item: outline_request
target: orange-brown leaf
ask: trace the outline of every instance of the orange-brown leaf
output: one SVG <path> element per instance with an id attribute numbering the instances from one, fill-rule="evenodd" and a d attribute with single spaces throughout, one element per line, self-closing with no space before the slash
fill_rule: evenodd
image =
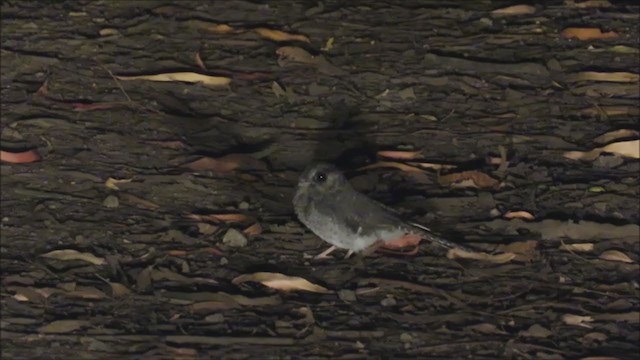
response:
<path id="1" fill-rule="evenodd" d="M 280 273 L 260 272 L 257 273 L 240 275 L 232 280 L 233 285 L 249 281 L 259 282 L 268 287 L 284 291 L 301 290 L 320 293 L 331 293 L 331 291 L 321 286 L 312 283 L 305 279 L 298 277 L 285 275 Z"/>
<path id="2" fill-rule="evenodd" d="M 473 170 L 458 173 L 454 173 L 442 176 L 438 180 L 441 185 L 459 188 L 469 187 L 476 188 L 490 188 L 497 189 L 501 186 L 499 181 L 484 173 Z"/>
<path id="3" fill-rule="evenodd" d="M 603 39 L 615 38 L 619 36 L 616 32 L 611 31 L 603 33 L 599 28 L 581 28 L 571 27 L 567 28 L 560 33 L 563 38 L 576 38 L 580 40 Z"/>
<path id="4" fill-rule="evenodd" d="M 216 172 L 227 173 L 238 169 L 243 170 L 265 170 L 266 166 L 265 163 L 246 154 L 230 154 L 218 158 L 204 157 L 190 163 L 185 164 L 183 166 L 195 171 L 211 170 Z"/>
<path id="5" fill-rule="evenodd" d="M 17 153 L 0 150 L 0 161 L 12 163 L 28 163 L 35 162 L 41 160 L 41 158 L 36 149 L 33 149 Z"/>

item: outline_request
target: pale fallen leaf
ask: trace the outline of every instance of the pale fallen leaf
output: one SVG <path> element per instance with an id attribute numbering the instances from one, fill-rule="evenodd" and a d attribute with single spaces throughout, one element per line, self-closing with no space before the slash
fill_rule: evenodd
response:
<path id="1" fill-rule="evenodd" d="M 273 92 L 276 96 L 278 98 L 287 96 L 287 93 L 283 87 L 275 81 L 273 81 L 272 84 L 272 90 Z"/>
<path id="2" fill-rule="evenodd" d="M 597 143 L 608 143 L 615 140 L 622 138 L 632 137 L 636 137 L 640 136 L 640 132 L 630 129 L 620 129 L 612 131 L 603 134 L 595 138 L 593 141 Z"/>
<path id="3" fill-rule="evenodd" d="M 427 168 L 436 170 L 447 169 L 452 169 L 456 168 L 456 165 L 444 164 L 437 163 L 417 162 L 408 162 L 409 165 L 414 166 L 420 168 Z"/>
<path id="4" fill-rule="evenodd" d="M 128 295 L 132 292 L 125 285 L 118 283 L 113 282 L 109 282 L 110 287 L 112 292 L 111 292 L 113 297 L 121 297 L 127 295 Z"/>
<path id="5" fill-rule="evenodd" d="M 619 37 L 617 33 L 612 31 L 603 33 L 599 28 L 582 28 L 570 27 L 562 31 L 560 35 L 564 38 L 576 38 L 580 40 L 603 39 L 614 38 Z"/>
<path id="6" fill-rule="evenodd" d="M 452 259 L 460 258 L 465 259 L 470 259 L 483 261 L 500 264 L 509 262 L 515 258 L 516 258 L 516 254 L 512 253 L 508 253 L 496 254 L 494 255 L 482 252 L 470 252 L 463 250 L 459 248 L 451 248 L 447 253 L 447 258 Z"/>
<path id="7" fill-rule="evenodd" d="M 499 181 L 484 173 L 472 170 L 444 175 L 439 177 L 438 181 L 443 186 L 449 186 L 453 188 L 464 188 L 468 187 L 477 188 L 491 188 L 496 189 L 500 187 L 500 183 Z"/>
<path id="8" fill-rule="evenodd" d="M 535 13 L 535 7 L 528 5 L 514 5 L 503 8 L 494 10 L 490 13 L 494 16 L 509 16 L 514 15 L 531 14 Z"/>
<path id="9" fill-rule="evenodd" d="M 333 47 L 335 41 L 334 37 L 330 37 L 326 42 L 325 44 L 326 45 L 321 48 L 321 51 L 330 51 Z"/>
<path id="10" fill-rule="evenodd" d="M 588 252 L 593 251 L 594 247 L 594 243 L 577 243 L 573 244 L 561 244 L 560 249 L 569 251 L 580 252 Z"/>
<path id="11" fill-rule="evenodd" d="M 302 290 L 319 293 L 331 293 L 331 291 L 321 286 L 314 284 L 303 278 L 292 276 L 288 276 L 280 273 L 258 272 L 257 273 L 240 275 L 232 280 L 233 285 L 249 281 L 259 282 L 268 287 L 280 290 L 288 291 L 295 290 Z"/>
<path id="12" fill-rule="evenodd" d="M 156 209 L 160 207 L 161 206 L 157 204 L 132 194 L 124 193 L 120 195 L 120 196 L 122 200 L 129 204 L 135 205 L 141 208 L 146 209 L 152 209 L 150 210 Z"/>
<path id="13" fill-rule="evenodd" d="M 538 324 L 532 324 L 534 325 L 530 326 L 528 330 L 524 331 L 520 331 L 518 335 L 521 336 L 525 337 L 546 338 L 552 335 L 553 333 L 548 329 Z"/>
<path id="14" fill-rule="evenodd" d="M 206 65 L 204 63 L 200 55 L 200 52 L 196 52 L 194 56 L 194 60 L 198 66 L 199 67 L 203 70 L 207 71 Z"/>
<path id="15" fill-rule="evenodd" d="M 358 170 L 369 170 L 379 168 L 395 168 L 402 171 L 409 172 L 424 173 L 425 171 L 416 167 L 401 163 L 395 162 L 388 162 L 382 161 L 359 168 Z"/>
<path id="16" fill-rule="evenodd" d="M 11 163 L 28 163 L 35 162 L 41 160 L 41 158 L 37 151 L 38 150 L 33 149 L 21 152 L 17 152 L 17 153 L 0 150 L 0 161 Z"/>
<path id="17" fill-rule="evenodd" d="M 59 321 L 54 321 L 37 329 L 40 333 L 50 333 L 55 334 L 68 333 L 90 325 L 90 322 L 85 320 L 57 320 Z"/>
<path id="18" fill-rule="evenodd" d="M 246 235 L 253 236 L 255 236 L 261 234 L 263 230 L 261 224 L 256 222 L 245 229 L 243 231 Z"/>
<path id="19" fill-rule="evenodd" d="M 205 27 L 207 31 L 209 31 L 220 34 L 226 34 L 239 31 L 226 24 L 210 24 Z"/>
<path id="20" fill-rule="evenodd" d="M 422 157 L 421 156 L 421 151 L 378 151 L 377 154 L 379 156 L 393 159 L 406 160 L 411 160 Z"/>
<path id="21" fill-rule="evenodd" d="M 599 258 L 605 260 L 622 262 L 627 263 L 633 263 L 634 261 L 627 255 L 617 250 L 607 250 L 600 254 Z"/>
<path id="22" fill-rule="evenodd" d="M 562 318 L 563 322 L 568 325 L 578 326 L 588 328 L 592 328 L 592 326 L 591 326 L 586 323 L 592 322 L 593 318 L 590 316 L 583 316 L 570 314 L 566 314 L 562 316 Z"/>
<path id="23" fill-rule="evenodd" d="M 114 76 L 119 80 L 127 81 L 132 80 L 142 80 L 164 82 L 178 82 L 199 83 L 210 86 L 227 86 L 231 81 L 231 79 L 227 77 L 212 76 L 189 72 L 176 72 L 174 73 L 165 73 L 153 75 L 125 76 Z"/>
<path id="24" fill-rule="evenodd" d="M 580 111 L 580 115 L 591 116 L 612 116 L 632 114 L 639 112 L 636 108 L 628 106 L 597 106 L 595 107 L 586 108 Z"/>
<path id="25" fill-rule="evenodd" d="M 303 42 L 310 43 L 310 41 L 308 37 L 304 35 L 298 34 L 293 34 L 285 32 L 279 30 L 275 30 L 266 28 L 258 28 L 253 30 L 259 35 L 263 37 L 271 40 L 280 42 L 281 41 L 299 41 Z"/>
<path id="26" fill-rule="evenodd" d="M 105 259 L 97 257 L 90 253 L 82 253 L 75 250 L 68 249 L 64 250 L 56 250 L 39 256 L 65 261 L 76 260 L 80 260 L 88 262 L 95 265 L 103 265 L 107 263 Z"/>
<path id="27" fill-rule="evenodd" d="M 243 154 L 229 154 L 218 158 L 204 157 L 192 162 L 183 165 L 183 166 L 195 171 L 211 170 L 212 171 L 224 173 L 230 172 L 238 169 L 245 170 L 265 170 L 267 165 L 263 162 L 249 155 Z"/>
<path id="28" fill-rule="evenodd" d="M 210 235 L 216 232 L 219 228 L 219 227 L 214 225 L 202 222 L 196 224 L 199 233 L 206 235 Z"/>
<path id="29" fill-rule="evenodd" d="M 640 79 L 640 75 L 632 73 L 626 72 L 595 72 L 589 71 L 587 72 L 581 72 L 567 75 L 565 78 L 565 82 L 592 81 L 615 82 L 638 82 Z"/>
<path id="30" fill-rule="evenodd" d="M 515 219 L 513 218 L 528 220 L 534 220 L 535 218 L 532 214 L 526 211 L 509 211 L 503 215 L 504 218 L 509 219 Z"/>
<path id="31" fill-rule="evenodd" d="M 84 287 L 71 291 L 66 292 L 64 295 L 71 297 L 94 300 L 99 300 L 107 298 L 107 295 L 99 289 L 90 287 Z"/>
<path id="32" fill-rule="evenodd" d="M 105 182 L 105 186 L 108 188 L 115 190 L 120 190 L 117 184 L 122 183 L 129 183 L 133 180 L 131 179 L 116 179 L 109 177 Z"/>
<path id="33" fill-rule="evenodd" d="M 637 159 L 640 158 L 640 140 L 631 140 L 627 141 L 615 142 L 602 147 L 596 148 L 590 151 L 585 152 L 577 151 L 573 151 L 565 152 L 564 155 L 567 158 L 577 160 L 595 160 L 600 154 L 604 152 L 616 154 L 625 157 L 633 158 Z"/>

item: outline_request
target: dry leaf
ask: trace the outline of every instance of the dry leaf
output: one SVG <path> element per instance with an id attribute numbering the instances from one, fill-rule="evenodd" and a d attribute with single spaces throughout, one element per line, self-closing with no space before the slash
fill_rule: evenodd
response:
<path id="1" fill-rule="evenodd" d="M 594 142 L 599 143 L 608 143 L 615 140 L 622 138 L 632 137 L 636 137 L 640 136 L 640 132 L 635 130 L 627 129 L 621 129 L 617 130 L 611 131 L 594 138 Z"/>
<path id="2" fill-rule="evenodd" d="M 198 228 L 198 232 L 205 235 L 210 235 L 216 232 L 219 228 L 217 226 L 202 222 L 195 224 Z"/>
<path id="3" fill-rule="evenodd" d="M 41 160 L 41 158 L 36 149 L 31 149 L 33 150 L 29 150 L 17 153 L 4 151 L 5 150 L 0 150 L 0 161 L 11 163 L 28 163 L 35 162 Z"/>
<path id="4" fill-rule="evenodd" d="M 578 252 L 588 252 L 593 251 L 594 247 L 594 243 L 577 243 L 573 244 L 561 244 L 560 249 L 569 251 Z"/>
<path id="5" fill-rule="evenodd" d="M 577 160 L 595 160 L 600 154 L 604 152 L 616 154 L 625 157 L 633 158 L 637 159 L 640 158 L 640 140 L 631 140 L 629 141 L 614 142 L 603 147 L 596 148 L 590 151 L 585 152 L 577 151 L 573 151 L 565 152 L 564 155 L 567 158 Z"/>
<path id="6" fill-rule="evenodd" d="M 248 227 L 242 232 L 250 236 L 255 236 L 261 234 L 263 230 L 260 224 L 256 222 Z"/>
<path id="7" fill-rule="evenodd" d="M 533 240 L 528 240 L 526 241 L 520 241 L 516 242 L 506 245 L 500 245 L 497 249 L 505 253 L 512 253 L 516 255 L 515 260 L 520 261 L 530 261 L 534 259 L 536 254 L 536 249 L 539 241 Z"/>
<path id="8" fill-rule="evenodd" d="M 85 320 L 58 320 L 38 328 L 38 332 L 55 334 L 68 333 L 90 325 L 90 322 Z"/>
<path id="9" fill-rule="evenodd" d="M 484 173 L 475 170 L 467 171 L 440 176 L 438 180 L 442 186 L 449 186 L 453 188 L 464 188 L 468 187 L 477 188 L 490 188 L 497 189 L 501 186 L 499 181 Z"/>
<path id="10" fill-rule="evenodd" d="M 105 186 L 108 188 L 115 190 L 120 190 L 117 185 L 119 183 L 129 183 L 133 180 L 131 179 L 116 179 L 109 177 L 105 182 Z"/>
<path id="11" fill-rule="evenodd" d="M 289 46 L 285 46 L 277 49 L 276 53 L 280 58 L 280 60 L 285 60 L 305 64 L 318 64 L 318 59 L 302 48 Z"/>
<path id="12" fill-rule="evenodd" d="M 280 290 L 288 291 L 295 290 L 302 290 L 319 293 L 331 293 L 331 291 L 321 286 L 314 284 L 303 278 L 276 273 L 262 272 L 240 275 L 232 280 L 233 285 L 249 281 L 259 282 L 268 287 Z"/>
<path id="13" fill-rule="evenodd" d="M 506 334 L 506 332 L 499 330 L 495 324 L 487 323 L 481 323 L 479 324 L 471 325 L 466 327 L 466 329 L 474 331 L 483 334 Z"/>
<path id="14" fill-rule="evenodd" d="M 544 327 L 538 324 L 533 324 L 528 330 L 519 332 L 519 336 L 528 337 L 542 338 L 546 338 L 552 335 L 553 334 L 551 331 Z"/>
<path id="15" fill-rule="evenodd" d="M 513 218 L 528 220 L 534 220 L 535 218 L 532 214 L 526 211 L 509 211 L 503 215 L 504 218 L 509 219 L 515 219 Z"/>
<path id="16" fill-rule="evenodd" d="M 494 10 L 490 13 L 494 16 L 507 16 L 516 15 L 531 14 L 535 13 L 535 7 L 527 5 L 514 5 L 507 7 L 503 8 Z"/>
<path id="17" fill-rule="evenodd" d="M 203 157 L 198 160 L 185 164 L 183 166 L 195 171 L 211 170 L 217 172 L 225 173 L 233 171 L 237 169 L 246 170 L 266 170 L 266 164 L 263 162 L 249 155 L 243 154 L 230 154 L 217 158 Z"/>
<path id="18" fill-rule="evenodd" d="M 225 77 L 212 76 L 189 72 L 177 72 L 175 73 L 167 73 L 152 75 L 126 76 L 114 76 L 119 80 L 127 81 L 132 80 L 141 80 L 165 82 L 172 82 L 176 81 L 180 82 L 199 83 L 210 86 L 228 86 L 232 79 Z"/>
<path id="19" fill-rule="evenodd" d="M 563 322 L 568 325 L 579 326 L 587 328 L 593 328 L 589 325 L 585 323 L 594 321 L 592 320 L 594 319 L 590 316 L 582 316 L 570 314 L 566 314 L 562 316 L 562 318 Z"/>
<path id="20" fill-rule="evenodd" d="M 447 169 L 453 169 L 457 167 L 455 165 L 445 164 L 434 163 L 420 162 L 410 162 L 407 164 L 420 168 L 427 168 L 436 170 Z"/>
<path id="21" fill-rule="evenodd" d="M 615 261 L 627 263 L 633 263 L 634 261 L 627 255 L 617 250 L 607 250 L 600 254 L 599 258 L 602 259 L 611 261 Z"/>
<path id="22" fill-rule="evenodd" d="M 226 24 L 213 24 L 209 25 L 206 25 L 205 28 L 208 31 L 220 34 L 227 34 L 229 33 L 241 31 L 242 30 L 236 30 L 232 27 Z M 205 24 L 207 23 L 203 22 L 201 23 Z"/>
<path id="23" fill-rule="evenodd" d="M 201 58 L 200 53 L 201 52 L 196 52 L 194 56 L 194 59 L 197 65 L 203 70 L 207 71 L 207 69 L 204 63 Z"/>
<path id="24" fill-rule="evenodd" d="M 614 38 L 619 37 L 617 33 L 612 31 L 604 33 L 598 28 L 580 28 L 570 27 L 562 31 L 560 35 L 564 38 L 576 38 L 580 40 L 603 39 Z"/>
<path id="25" fill-rule="evenodd" d="M 177 150 L 186 149 L 190 147 L 183 142 L 178 140 L 148 140 L 150 141 L 145 141 L 146 144 L 158 145 L 159 146 L 165 148 Z"/>
<path id="26" fill-rule="evenodd" d="M 65 261 L 74 260 L 80 260 L 88 262 L 94 265 L 103 265 L 107 263 L 105 259 L 97 257 L 90 253 L 81 253 L 75 250 L 68 249 L 64 250 L 56 250 L 39 256 Z"/>
<path id="27" fill-rule="evenodd" d="M 465 259 L 470 259 L 490 262 L 499 264 L 506 263 L 516 258 L 516 254 L 512 253 L 506 253 L 498 254 L 494 255 L 482 252 L 470 252 L 463 250 L 459 248 L 451 248 L 447 253 L 447 258 L 452 259 L 460 258 Z"/>
<path id="28" fill-rule="evenodd" d="M 421 156 L 421 152 L 419 151 L 378 151 L 377 154 L 379 156 L 393 159 L 404 160 L 411 160 L 422 157 Z"/>
<path id="29" fill-rule="evenodd" d="M 425 171 L 421 169 L 408 165 L 402 163 L 394 162 L 386 162 L 382 161 L 384 162 L 379 162 L 362 167 L 357 170 L 369 170 L 379 168 L 395 168 L 399 170 L 407 172 L 424 173 Z"/>
<path id="30" fill-rule="evenodd" d="M 73 291 L 69 291 L 64 295 L 71 297 L 75 297 L 79 298 L 86 299 L 98 300 L 107 298 L 107 295 L 103 292 L 96 288 L 88 287 L 84 287 Z"/>
<path id="31" fill-rule="evenodd" d="M 615 82 L 638 82 L 640 79 L 640 75 L 632 73 L 626 72 L 580 72 L 565 76 L 565 82 L 592 81 Z"/>
<path id="32" fill-rule="evenodd" d="M 636 108 L 628 106 L 595 106 L 597 107 L 592 107 L 581 110 L 580 113 L 581 115 L 590 116 L 612 116 L 632 114 L 637 114 L 638 110 Z"/>
<path id="33" fill-rule="evenodd" d="M 127 287 L 122 284 L 119 283 L 109 282 L 110 288 L 111 286 L 112 296 L 115 297 L 121 297 L 127 295 L 129 295 L 131 292 Z"/>
<path id="34" fill-rule="evenodd" d="M 253 30 L 259 35 L 265 38 L 275 41 L 300 41 L 310 43 L 310 40 L 305 35 L 297 34 L 292 34 L 278 30 L 276 30 L 265 28 L 258 28 Z"/>

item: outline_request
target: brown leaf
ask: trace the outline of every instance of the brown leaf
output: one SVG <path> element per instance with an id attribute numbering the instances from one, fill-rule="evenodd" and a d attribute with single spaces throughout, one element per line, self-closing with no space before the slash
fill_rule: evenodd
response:
<path id="1" fill-rule="evenodd" d="M 41 158 L 36 149 L 33 149 L 25 151 L 16 153 L 12 152 L 8 152 L 0 149 L 0 161 L 11 163 L 30 163 L 35 162 L 41 160 Z"/>
<path id="2" fill-rule="evenodd" d="M 580 40 L 603 39 L 615 38 L 619 36 L 617 33 L 612 31 L 603 33 L 599 28 L 582 28 L 570 27 L 562 31 L 560 35 L 564 38 L 576 38 Z"/>
<path id="3" fill-rule="evenodd" d="M 186 149 L 190 147 L 184 143 L 184 142 L 176 140 L 172 141 L 173 140 L 148 140 L 150 141 L 145 141 L 145 143 L 159 146 L 165 148 L 177 150 Z"/>
<path id="4" fill-rule="evenodd" d="M 138 207 L 145 209 L 152 209 L 150 210 L 156 209 L 160 207 L 160 205 L 154 203 L 134 195 L 133 194 L 123 193 L 120 197 L 129 204 L 135 205 Z"/>
<path id="5" fill-rule="evenodd" d="M 542 326 L 538 324 L 532 324 L 534 325 L 530 326 L 528 330 L 519 332 L 519 336 L 528 337 L 542 338 L 546 338 L 552 335 L 553 333 L 549 330 Z"/>
<path id="6" fill-rule="evenodd" d="M 627 255 L 617 250 L 607 250 L 600 254 L 599 258 L 605 260 L 622 262 L 627 263 L 634 263 L 634 261 Z"/>
<path id="7" fill-rule="evenodd" d="M 503 8 L 494 10 L 491 13 L 492 16 L 509 16 L 516 15 L 531 14 L 535 13 L 535 7 L 527 5 L 514 5 Z"/>
<path id="8" fill-rule="evenodd" d="M 539 241 L 533 240 L 528 240 L 526 241 L 522 241 L 516 242 L 506 245 L 500 245 L 497 249 L 505 253 L 512 253 L 517 255 L 513 260 L 522 261 L 530 261 L 534 259 L 536 255 L 536 249 Z"/>
<path id="9" fill-rule="evenodd" d="M 244 230 L 243 231 L 246 235 L 253 236 L 255 236 L 261 234 L 263 230 L 260 224 L 256 222 L 248 227 Z"/>
<path id="10" fill-rule="evenodd" d="M 131 179 L 116 179 L 109 177 L 105 182 L 105 186 L 108 188 L 115 190 L 120 190 L 117 184 L 122 183 L 129 183 L 133 180 Z"/>
<path id="11" fill-rule="evenodd" d="M 109 282 L 110 288 L 111 286 L 112 296 L 115 297 L 120 297 L 125 296 L 130 294 L 132 292 L 127 287 L 122 284 L 113 282 Z"/>
<path id="12" fill-rule="evenodd" d="M 562 318 L 563 322 L 568 325 L 578 326 L 588 328 L 592 328 L 592 326 L 591 326 L 586 323 L 594 321 L 592 320 L 594 319 L 590 316 L 583 316 L 571 314 L 566 314 L 562 316 Z"/>
<path id="13" fill-rule="evenodd" d="M 268 287 L 280 290 L 288 291 L 297 290 L 301 290 L 319 293 L 331 293 L 331 291 L 321 286 L 314 284 L 303 278 L 292 276 L 288 276 L 280 273 L 258 272 L 257 273 L 240 275 L 232 280 L 232 284 L 238 284 L 249 281 L 259 282 Z"/>
<path id="14" fill-rule="evenodd" d="M 299 34 L 292 34 L 278 30 L 276 30 L 265 28 L 258 28 L 253 30 L 262 37 L 275 41 L 299 41 L 303 42 L 310 43 L 310 41 L 307 36 Z"/>
<path id="15" fill-rule="evenodd" d="M 104 265 L 107 263 L 105 259 L 97 257 L 90 253 L 81 253 L 75 250 L 67 249 L 63 250 L 56 250 L 39 256 L 65 261 L 76 260 L 80 260 L 88 262 L 94 265 Z"/>
<path id="16" fill-rule="evenodd" d="M 359 168 L 358 170 L 369 170 L 379 168 L 395 168 L 402 171 L 409 172 L 424 173 L 425 171 L 421 169 L 408 165 L 402 163 L 394 162 L 388 162 L 382 161 Z"/>
<path id="17" fill-rule="evenodd" d="M 440 176 L 438 180 L 442 186 L 449 186 L 453 188 L 464 188 L 468 187 L 485 189 L 483 188 L 489 188 L 498 189 L 501 184 L 499 181 L 484 173 L 475 170 L 467 171 Z"/>
<path id="18" fill-rule="evenodd" d="M 115 76 L 116 79 L 125 81 L 136 80 L 142 80 L 164 82 L 178 82 L 199 83 L 210 86 L 228 86 L 232 79 L 227 77 L 212 76 L 191 72 L 176 72 L 174 73 L 165 73 L 153 75 L 125 76 Z"/>
<path id="19" fill-rule="evenodd" d="M 230 154 L 217 158 L 203 157 L 198 160 L 183 165 L 183 166 L 195 171 L 211 170 L 216 172 L 227 173 L 238 169 L 243 170 L 266 170 L 266 164 L 263 162 L 249 155 L 243 154 Z"/>
<path id="20" fill-rule="evenodd" d="M 483 334 L 502 334 L 504 335 L 508 333 L 498 329 L 496 325 L 489 323 L 481 323 L 479 324 L 471 325 L 466 327 L 467 329 Z"/>
<path id="21" fill-rule="evenodd" d="M 59 321 L 54 321 L 37 329 L 39 332 L 44 333 L 59 334 L 72 332 L 79 329 L 90 325 L 90 322 L 85 320 L 57 320 Z"/>
<path id="22" fill-rule="evenodd" d="M 421 151 L 378 151 L 377 154 L 378 156 L 383 157 L 394 159 L 403 160 L 411 160 L 422 157 L 421 156 Z"/>
<path id="23" fill-rule="evenodd" d="M 577 160 L 595 160 L 600 154 L 604 152 L 616 154 L 625 157 L 633 158 L 637 159 L 640 158 L 640 140 L 631 140 L 627 141 L 615 142 L 602 147 L 596 148 L 590 151 L 585 152 L 577 151 L 573 151 L 565 152 L 564 155 L 567 158 Z"/>
<path id="24" fill-rule="evenodd" d="M 136 279 L 136 287 L 139 292 L 141 291 L 145 291 L 151 284 L 151 275 L 153 270 L 153 266 L 149 266 L 141 271 L 138 275 Z"/>
<path id="25" fill-rule="evenodd" d="M 451 248 L 447 253 L 447 258 L 452 259 L 460 258 L 465 259 L 470 259 L 500 264 L 509 262 L 515 258 L 516 258 L 516 254 L 512 253 L 508 253 L 496 254 L 494 255 L 482 252 L 470 252 L 463 250 L 459 248 Z"/>
<path id="26" fill-rule="evenodd" d="M 107 295 L 103 292 L 96 288 L 88 287 L 83 287 L 72 291 L 65 293 L 66 296 L 80 298 L 84 299 L 99 300 L 107 298 Z"/>

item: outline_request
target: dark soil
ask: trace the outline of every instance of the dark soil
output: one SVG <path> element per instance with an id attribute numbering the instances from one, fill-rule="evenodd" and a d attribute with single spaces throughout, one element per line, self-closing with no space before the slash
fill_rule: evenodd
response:
<path id="1" fill-rule="evenodd" d="M 508 1 L 278 1 L 225 1 L 207 2 L 104 1 L 2 2 L 1 107 L 2 151 L 38 151 L 40 162 L 1 164 L 2 358 L 83 359 L 121 358 L 310 359 L 470 358 L 573 359 L 599 355 L 628 360 L 639 353 L 639 162 L 636 156 L 604 152 L 581 160 L 567 158 L 568 151 L 589 151 L 607 144 L 638 139 L 639 6 L 605 1 L 557 1 L 517 15 L 501 16 L 491 12 L 515 4 Z M 292 212 L 291 197 L 299 172 L 312 160 L 333 161 L 345 169 L 355 187 L 450 239 L 490 252 L 510 251 L 518 255 L 506 263 L 448 257 L 445 250 L 423 242 L 416 256 L 377 254 L 362 261 L 343 258 L 339 250 L 332 259 L 312 260 L 328 246 L 300 225 Z M 327 293 L 276 290 L 255 282 L 233 281 L 238 275 L 271 272 L 300 277 L 331 290 Z M 116 77 L 188 72 L 231 78 L 229 86 L 122 79 Z M 380 161 L 453 165 L 455 169 L 407 171 L 392 167 L 360 168 Z M 382 159 L 380 150 L 420 151 L 420 160 Z M 604 33 L 590 39 L 569 38 L 564 29 L 597 28 Z M 244 230 L 255 224 L 256 235 L 223 244 L 228 229 Z M 216 165 L 238 165 L 235 169 L 185 166 L 202 157 L 221 158 Z M 265 38 L 262 28 L 303 36 L 289 39 Z M 244 214 L 242 221 L 215 221 L 210 214 Z M 463 170 L 483 179 L 448 182 Z M 508 218 L 515 211 L 526 211 L 534 219 Z M 599 136 L 618 130 L 623 135 L 598 142 Z M 72 257 L 54 250 L 78 251 Z"/>

